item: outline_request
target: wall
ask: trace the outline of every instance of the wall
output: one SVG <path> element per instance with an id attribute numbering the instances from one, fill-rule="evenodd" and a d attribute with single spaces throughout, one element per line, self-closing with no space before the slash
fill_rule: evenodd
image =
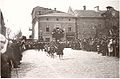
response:
<path id="1" fill-rule="evenodd" d="M 87 17 L 83 17 L 85 18 L 78 17 L 77 21 L 77 25 L 78 37 L 80 39 L 86 38 L 93 37 L 95 36 L 97 32 L 96 31 L 97 29 L 101 29 L 105 27 L 104 23 L 105 25 L 104 20 L 103 18 L 99 18 Z"/>
<path id="2" fill-rule="evenodd" d="M 52 32 L 54 28 L 57 27 L 57 26 L 61 28 L 65 31 L 66 34 L 68 32 L 68 27 L 71 27 L 71 32 L 75 32 L 75 19 L 74 18 L 67 18 L 67 17 L 42 17 L 42 18 L 39 18 L 39 23 L 38 26 L 39 26 L 39 35 L 40 35 L 40 30 L 42 30 L 42 35 L 45 41 L 45 38 L 50 38 L 50 42 L 52 40 Z M 49 27 L 49 32 L 46 32 L 46 27 Z M 66 40 L 65 36 L 64 37 L 63 40 Z M 58 21 L 56 19 L 58 19 Z M 48 18 L 48 21 L 47 18 Z M 70 19 L 70 22 L 69 19 Z M 67 35 L 65 34 L 65 35 Z"/>

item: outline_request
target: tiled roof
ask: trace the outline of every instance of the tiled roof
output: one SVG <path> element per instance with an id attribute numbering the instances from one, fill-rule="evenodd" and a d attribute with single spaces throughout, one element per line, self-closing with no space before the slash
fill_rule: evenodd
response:
<path id="1" fill-rule="evenodd" d="M 106 11 L 100 11 L 88 10 L 75 10 L 74 12 L 77 17 L 103 17 L 100 15 Z"/>
<path id="2" fill-rule="evenodd" d="M 38 17 L 44 17 L 46 16 L 49 17 L 47 16 L 52 17 L 74 17 L 76 16 L 66 13 L 49 13 L 51 14 L 41 15 Z"/>

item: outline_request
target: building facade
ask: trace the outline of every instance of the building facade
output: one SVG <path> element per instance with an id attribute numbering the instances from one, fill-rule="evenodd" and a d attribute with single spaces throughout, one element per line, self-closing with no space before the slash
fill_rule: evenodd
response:
<path id="1" fill-rule="evenodd" d="M 113 7 L 109 6 L 106 7 L 107 9 L 108 10 L 101 15 L 104 17 L 105 24 L 105 28 L 103 29 L 107 29 L 104 31 L 106 31 L 105 35 L 106 33 L 106 36 L 110 36 L 111 32 L 113 35 L 113 33 L 117 34 L 117 38 L 119 34 L 119 27 L 120 29 L 119 22 L 119 11 L 115 10 Z M 114 31 L 113 32 L 113 30 L 114 30 Z"/>
<path id="2" fill-rule="evenodd" d="M 103 17 L 101 16 L 102 12 L 101 11 L 87 10 L 75 10 L 74 12 L 77 17 L 77 21 L 76 19 L 77 23 L 77 27 L 78 39 L 91 38 L 96 37 L 98 32 L 99 32 L 99 30 L 104 28 L 105 26 L 105 22 Z"/>
<path id="3" fill-rule="evenodd" d="M 4 19 L 1 9 L 0 12 L 0 33 L 4 35 L 5 37 L 6 35 L 6 29 L 4 21 Z"/>
<path id="4" fill-rule="evenodd" d="M 52 40 L 52 33 L 53 29 L 57 27 L 63 29 L 65 34 L 63 40 L 62 38 L 63 41 L 67 39 L 67 40 L 71 40 L 75 38 L 76 29 L 75 28 L 75 17 L 72 15 L 65 13 L 49 13 L 51 14 L 44 15 L 40 15 L 38 21 L 38 36 L 39 40 L 41 36 L 43 37 L 44 41 L 49 42 Z"/>
<path id="5" fill-rule="evenodd" d="M 38 23 L 38 19 L 40 15 L 43 15 L 51 13 L 56 13 L 54 12 L 60 13 L 64 13 L 60 11 L 55 10 L 57 9 L 55 7 L 53 11 L 53 9 L 41 7 L 37 6 L 38 7 L 33 8 L 31 15 L 32 15 L 32 31 L 31 29 L 32 32 L 31 37 L 34 38 L 35 36 L 35 26 L 37 21 Z"/>
<path id="6" fill-rule="evenodd" d="M 38 41 L 42 36 L 45 42 L 46 41 L 51 41 L 52 39 L 52 32 L 55 27 L 57 27 L 61 28 L 65 31 L 65 35 L 63 39 L 63 40 L 68 41 L 66 40 L 70 41 L 76 39 L 81 39 L 81 40 L 85 38 L 90 38 L 99 37 L 99 36 L 102 32 L 103 34 L 105 33 L 107 28 L 105 27 L 107 27 L 111 28 L 106 24 L 110 24 L 111 25 L 110 23 L 114 24 L 113 26 L 118 26 L 120 25 L 115 25 L 116 24 L 119 24 L 115 22 L 118 22 L 119 18 L 118 16 L 114 19 L 115 20 L 111 22 L 112 21 L 107 21 L 107 17 L 104 17 L 109 10 L 108 11 L 108 6 L 106 11 L 103 11 L 99 10 L 99 6 L 95 7 L 98 9 L 96 10 L 86 10 L 86 6 L 83 6 L 83 10 L 75 10 L 73 11 L 70 6 L 67 13 L 55 10 L 51 10 L 51 9 L 47 11 L 46 11 L 47 9 L 46 8 L 44 13 L 44 11 L 39 9 L 40 10 L 35 11 L 34 13 L 32 12 L 33 15 L 36 11 L 39 15 L 35 15 L 36 20 L 35 21 L 38 21 Z M 113 12 L 113 16 L 114 15 L 118 14 L 118 11 L 117 11 L 113 9 L 114 10 L 109 13 Z M 34 33 L 34 24 L 36 23 L 33 23 L 33 30 L 32 32 Z M 33 16 L 33 20 L 34 22 L 34 17 Z M 110 11 L 112 9 L 111 7 Z M 34 34 L 33 35 L 34 38 Z"/>

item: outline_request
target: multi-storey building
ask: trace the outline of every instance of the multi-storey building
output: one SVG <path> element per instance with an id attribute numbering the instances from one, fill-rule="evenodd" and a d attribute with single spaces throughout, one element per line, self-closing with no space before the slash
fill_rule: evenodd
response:
<path id="1" fill-rule="evenodd" d="M 109 6 L 105 8 L 107 8 L 107 11 L 102 14 L 102 15 L 104 18 L 105 24 L 105 28 L 103 28 L 107 30 L 105 30 L 106 32 L 107 37 L 108 36 L 112 33 L 113 35 L 113 29 L 115 33 L 116 31 L 115 35 L 116 33 L 118 37 L 119 33 L 119 27 L 120 29 L 119 24 L 119 11 L 115 10 L 113 7 Z"/>
<path id="2" fill-rule="evenodd" d="M 4 21 L 4 19 L 1 9 L 0 12 L 0 33 L 4 35 L 5 37 L 6 35 L 6 29 Z"/>
<path id="3" fill-rule="evenodd" d="M 38 23 L 38 19 L 40 15 L 43 15 L 56 12 L 59 13 L 64 13 L 60 11 L 55 10 L 57 9 L 55 7 L 54 10 L 47 8 L 36 6 L 38 7 L 33 8 L 31 15 L 32 15 L 32 38 L 36 37 L 35 36 L 35 25 L 37 21 Z"/>
<path id="4" fill-rule="evenodd" d="M 75 16 L 65 13 L 49 13 L 51 14 L 44 15 L 40 15 L 38 19 L 38 27 L 39 31 L 38 29 L 38 34 L 39 38 L 41 35 L 45 41 L 51 41 L 52 39 L 52 32 L 54 28 L 58 27 L 63 29 L 65 34 L 64 38 L 62 39 L 64 40 L 68 39 L 66 40 L 74 39 L 76 31 L 75 26 Z"/>
<path id="5" fill-rule="evenodd" d="M 52 39 L 52 32 L 55 27 L 59 27 L 63 29 L 65 31 L 65 35 L 63 39 L 64 40 L 73 40 L 77 38 L 80 39 L 88 38 L 99 37 L 99 34 L 103 33 L 103 35 L 106 31 L 106 26 L 108 26 L 106 21 L 106 17 L 104 17 L 104 16 L 108 10 L 104 11 L 100 11 L 99 8 L 99 6 L 95 7 L 97 8 L 96 12 L 95 10 L 86 10 L 86 6 L 85 5 L 83 10 L 74 10 L 74 11 L 70 8 L 69 7 L 68 13 L 63 12 L 55 10 L 53 10 L 46 8 L 37 7 L 37 10 L 33 9 L 32 15 L 33 19 L 33 29 L 32 34 L 33 32 L 33 38 L 34 36 L 34 28 L 35 26 L 34 25 L 36 20 L 38 23 L 38 39 L 40 39 L 41 35 L 45 41 L 51 41 Z M 115 10 L 115 14 L 118 13 L 118 11 L 117 13 L 115 9 L 114 12 Z M 35 14 L 36 13 L 38 14 Z"/>
<path id="6" fill-rule="evenodd" d="M 98 30 L 99 28 L 99 30 L 105 27 L 105 23 L 104 19 L 101 14 L 105 11 L 100 11 L 98 5 L 97 7 L 97 11 L 93 10 L 86 10 L 86 6 L 85 5 L 83 10 L 75 10 L 74 13 L 76 15 L 77 27 L 78 39 L 91 38 L 95 37 L 96 35 L 97 37 Z"/>

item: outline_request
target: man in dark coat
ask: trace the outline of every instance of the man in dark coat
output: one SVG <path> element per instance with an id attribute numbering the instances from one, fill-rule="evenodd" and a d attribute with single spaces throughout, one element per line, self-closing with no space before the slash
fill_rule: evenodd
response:
<path id="1" fill-rule="evenodd" d="M 20 48 L 20 44 L 16 42 L 17 43 L 13 43 L 11 46 L 13 50 L 14 62 L 12 63 L 15 63 L 14 67 L 17 68 L 18 68 L 18 64 L 19 66 L 21 59 L 22 61 L 22 54 Z"/>
<path id="2" fill-rule="evenodd" d="M 63 54 L 64 46 L 62 42 L 58 42 L 57 46 L 58 44 L 57 55 L 59 55 L 59 58 L 62 59 L 63 59 Z"/>

